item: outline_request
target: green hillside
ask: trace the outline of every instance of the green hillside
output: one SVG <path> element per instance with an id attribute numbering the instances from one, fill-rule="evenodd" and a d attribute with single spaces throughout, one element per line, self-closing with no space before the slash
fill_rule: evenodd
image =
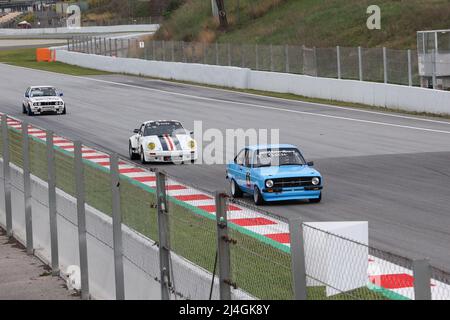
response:
<path id="1" fill-rule="evenodd" d="M 369 0 L 233 0 L 225 1 L 230 26 L 226 32 L 219 31 L 218 23 L 211 15 L 211 0 L 186 0 L 184 4 L 169 16 L 156 36 L 159 39 L 193 41 L 274 44 L 304 44 L 308 46 L 327 47 L 339 45 L 344 46 L 356 46 L 361 45 L 366 47 L 385 46 L 393 48 L 412 48 L 416 46 L 416 31 L 427 29 L 450 29 L 450 0 L 379 0 L 375 1 Z M 366 23 L 369 16 L 366 12 L 368 5 L 381 6 L 382 30 L 368 30 Z"/>

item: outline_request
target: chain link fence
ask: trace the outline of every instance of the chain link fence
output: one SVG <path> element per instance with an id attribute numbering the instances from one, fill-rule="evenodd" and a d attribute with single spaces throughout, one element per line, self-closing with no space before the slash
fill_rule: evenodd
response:
<path id="1" fill-rule="evenodd" d="M 161 61 L 205 64 L 249 68 L 253 70 L 299 74 L 320 77 L 357 80 L 413 86 L 420 86 L 420 81 L 417 52 L 413 50 L 397 50 L 382 48 L 349 48 L 345 47 L 325 48 L 309 48 L 305 46 L 281 45 L 258 45 L 226 43 L 201 43 L 191 42 L 130 39 L 112 39 L 92 37 L 75 37 L 68 40 L 68 48 L 72 51 L 127 58 L 132 58 Z"/>
<path id="2" fill-rule="evenodd" d="M 109 295 L 121 300 L 133 284 L 132 279 L 123 275 L 124 262 L 144 271 L 149 278 L 159 283 L 162 299 L 250 299 L 283 300 L 298 299 L 323 300 L 450 299 L 450 274 L 425 264 L 368 246 L 367 241 L 356 240 L 317 224 L 285 219 L 243 200 L 231 199 L 224 193 L 210 194 L 161 172 L 150 171 L 118 158 L 115 154 L 104 153 L 11 118 L 4 115 L 1 123 L 0 142 L 3 171 L 2 180 L 5 201 L 6 227 L 8 234 L 17 233 L 17 209 L 13 215 L 7 203 L 16 208 L 17 195 L 11 198 L 11 170 L 22 170 L 23 182 L 13 184 L 14 193 L 23 188 L 25 198 L 32 202 L 44 202 L 43 197 L 49 198 L 48 209 L 50 218 L 48 230 L 51 240 L 51 263 L 53 272 L 58 273 L 64 253 L 57 253 L 58 242 L 64 242 L 67 235 L 57 232 L 62 217 L 74 225 L 78 233 L 78 241 L 70 244 L 75 256 L 73 263 L 79 265 L 81 270 L 81 297 L 89 298 L 89 284 L 102 279 L 116 292 Z M 123 230 L 130 230 L 138 238 L 149 243 L 145 256 L 139 255 L 129 240 L 122 246 Z M 111 224 L 113 242 L 94 233 L 101 228 L 86 211 L 95 208 L 106 225 Z M 93 265 L 94 254 L 99 254 L 98 247 L 91 244 L 94 238 L 114 252 L 114 258 L 101 260 L 101 274 L 98 265 Z M 78 211 L 75 219 L 67 214 L 67 204 L 52 197 L 52 192 L 59 194 L 63 192 L 73 199 Z M 31 214 L 32 206 L 25 210 L 26 241 L 29 252 L 34 251 Z M 38 178 L 48 184 L 48 194 L 39 194 L 40 198 L 30 191 L 30 177 Z"/>

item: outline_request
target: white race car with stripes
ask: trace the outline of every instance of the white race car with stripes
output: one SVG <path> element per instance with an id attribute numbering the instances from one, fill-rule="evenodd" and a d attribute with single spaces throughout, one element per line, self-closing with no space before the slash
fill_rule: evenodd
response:
<path id="1" fill-rule="evenodd" d="M 186 130 L 179 121 L 171 120 L 160 120 L 158 121 L 149 121 L 142 123 L 139 129 L 135 129 L 134 134 L 129 140 L 129 151 L 130 159 L 140 159 L 142 163 L 155 162 L 171 162 L 175 163 L 194 162 L 197 158 L 197 145 L 194 139 L 191 137 L 192 133 Z"/>

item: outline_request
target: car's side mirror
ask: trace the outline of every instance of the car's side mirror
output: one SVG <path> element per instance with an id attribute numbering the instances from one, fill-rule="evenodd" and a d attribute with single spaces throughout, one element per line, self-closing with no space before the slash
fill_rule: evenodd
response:
<path id="1" fill-rule="evenodd" d="M 190 135 L 193 135 L 194 133 L 194 131 L 190 131 Z"/>
<path id="2" fill-rule="evenodd" d="M 309 167 L 313 167 L 314 166 L 314 162 L 310 161 L 312 162 L 308 162 L 307 164 Z"/>
<path id="3" fill-rule="evenodd" d="M 58 95 L 61 97 L 63 97 L 63 93 L 62 92 Z"/>
<path id="4" fill-rule="evenodd" d="M 140 132 L 140 130 L 139 129 L 135 129 L 132 131 L 136 134 Z"/>

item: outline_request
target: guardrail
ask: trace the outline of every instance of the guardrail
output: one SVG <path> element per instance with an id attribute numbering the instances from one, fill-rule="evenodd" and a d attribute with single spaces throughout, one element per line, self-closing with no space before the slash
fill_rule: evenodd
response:
<path id="1" fill-rule="evenodd" d="M 67 266 L 74 265 L 80 268 L 81 298 L 128 299 L 169 299 L 174 298 L 199 299 L 450 299 L 449 275 L 442 271 L 431 269 L 427 261 L 413 261 L 367 246 L 367 235 L 360 230 L 367 230 L 367 223 L 345 223 L 344 228 L 338 223 L 304 223 L 298 220 L 286 220 L 240 201 L 231 201 L 225 193 L 217 192 L 213 195 L 183 184 L 161 171 L 152 172 L 121 159 L 115 154 L 102 152 L 2 114 L 1 129 L 1 143 L 3 172 L 0 187 L 0 225 L 4 226 L 9 236 L 14 236 L 25 242 L 29 254 L 35 253 L 50 264 L 54 274 L 64 274 Z"/>

